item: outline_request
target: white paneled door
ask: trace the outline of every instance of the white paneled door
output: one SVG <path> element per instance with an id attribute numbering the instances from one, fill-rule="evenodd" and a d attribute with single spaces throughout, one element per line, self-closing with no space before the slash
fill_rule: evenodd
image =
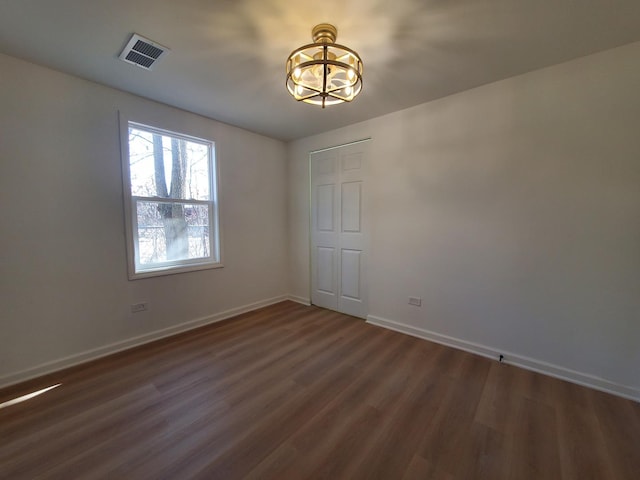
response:
<path id="1" fill-rule="evenodd" d="M 365 183 L 368 150 L 370 141 L 365 141 L 312 153 L 310 157 L 311 188 L 311 299 L 313 304 L 365 319 L 368 312 L 366 280 L 367 237 L 366 233 L 367 225 Z"/>

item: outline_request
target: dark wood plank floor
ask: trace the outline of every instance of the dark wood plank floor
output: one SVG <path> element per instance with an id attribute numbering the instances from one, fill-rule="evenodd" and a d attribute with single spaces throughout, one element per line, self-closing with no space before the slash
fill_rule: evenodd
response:
<path id="1" fill-rule="evenodd" d="M 239 317 L 0 391 L 0 402 L 56 383 L 62 385 L 28 401 L 0 409 L 0 479 L 322 479 L 621 479 L 640 479 L 640 404 L 366 324 L 361 320 L 321 309 L 285 302 Z"/>

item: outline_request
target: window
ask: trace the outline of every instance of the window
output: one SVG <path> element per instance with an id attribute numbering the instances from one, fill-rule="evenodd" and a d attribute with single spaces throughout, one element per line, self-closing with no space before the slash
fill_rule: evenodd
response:
<path id="1" fill-rule="evenodd" d="M 123 136 L 123 162 L 129 266 L 130 279 L 220 267 L 220 249 L 217 200 L 217 185 L 214 142 L 171 132 L 121 119 L 128 129 Z"/>

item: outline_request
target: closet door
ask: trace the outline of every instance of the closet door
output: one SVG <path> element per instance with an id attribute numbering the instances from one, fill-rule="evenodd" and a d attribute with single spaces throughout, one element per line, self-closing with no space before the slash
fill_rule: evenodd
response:
<path id="1" fill-rule="evenodd" d="M 311 301 L 316 305 L 359 317 L 365 318 L 368 312 L 366 280 L 367 239 L 366 232 L 367 227 L 366 178 L 367 156 L 370 140 L 311 153 L 310 161 L 311 185 Z"/>

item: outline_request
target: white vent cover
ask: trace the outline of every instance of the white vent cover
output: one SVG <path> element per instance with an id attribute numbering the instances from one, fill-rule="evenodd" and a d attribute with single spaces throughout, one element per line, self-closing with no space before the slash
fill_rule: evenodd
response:
<path id="1" fill-rule="evenodd" d="M 121 60 L 138 66 L 147 70 L 151 70 L 155 65 L 164 55 L 170 51 L 168 48 L 141 36 L 137 34 L 133 34 L 131 38 L 119 56 Z"/>

